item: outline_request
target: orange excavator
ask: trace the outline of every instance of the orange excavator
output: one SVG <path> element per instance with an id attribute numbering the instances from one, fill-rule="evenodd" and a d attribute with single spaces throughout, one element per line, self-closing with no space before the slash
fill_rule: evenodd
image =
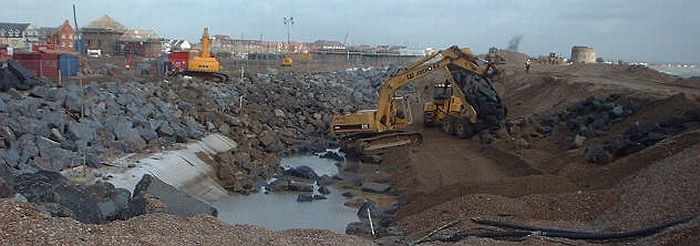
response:
<path id="1" fill-rule="evenodd" d="M 198 54 L 190 52 L 172 52 L 168 57 L 168 74 L 173 75 L 184 75 L 202 78 L 206 80 L 217 82 L 225 82 L 229 81 L 229 76 L 226 74 L 221 72 L 223 67 L 219 59 L 210 52 L 211 42 L 208 29 L 205 26 L 201 42 L 201 49 Z"/>

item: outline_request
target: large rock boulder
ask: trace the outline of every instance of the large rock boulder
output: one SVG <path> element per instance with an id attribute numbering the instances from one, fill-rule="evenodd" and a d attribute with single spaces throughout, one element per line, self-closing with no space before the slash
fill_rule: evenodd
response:
<path id="1" fill-rule="evenodd" d="M 106 221 L 111 221 L 119 218 L 121 214 L 127 207 L 131 199 L 131 194 L 128 190 L 121 188 L 116 188 L 113 184 L 106 182 L 100 182 L 86 187 L 88 192 L 92 195 L 96 202 L 101 214 L 103 215 Z"/>
<path id="2" fill-rule="evenodd" d="M 64 184 L 68 181 L 64 176 L 57 172 L 45 171 L 41 171 L 34 173 L 29 173 L 21 174 L 15 177 L 15 190 L 20 193 L 31 202 L 37 201 L 38 202 L 51 202 L 55 201 L 54 192 L 55 187 Z"/>
<path id="3" fill-rule="evenodd" d="M 125 219 L 140 215 L 152 213 L 165 213 L 180 217 L 189 217 L 202 214 L 206 215 L 217 216 L 218 212 L 215 208 L 204 202 L 188 195 L 182 191 L 172 186 L 149 174 L 145 174 L 136 186 L 134 192 L 132 199 L 120 217 Z"/>
<path id="4" fill-rule="evenodd" d="M 288 175 L 301 178 L 312 180 L 316 181 L 319 177 L 319 176 L 311 167 L 303 165 L 298 167 L 288 169 L 283 172 L 283 175 Z"/>
<path id="5" fill-rule="evenodd" d="M 298 194 L 297 198 L 297 202 L 310 202 L 314 200 L 314 197 L 312 195 L 306 194 Z"/>
<path id="6" fill-rule="evenodd" d="M 15 60 L 10 59 L 7 63 L 7 69 L 0 69 L 0 91 L 6 91 L 12 88 L 19 90 L 25 91 L 30 89 L 35 86 L 43 84 L 43 82 L 37 78 L 37 76 L 30 71 L 25 68 Z"/>
<path id="7" fill-rule="evenodd" d="M 0 198 L 4 198 L 9 197 L 15 194 L 16 193 L 14 189 L 14 178 L 11 172 L 11 170 L 7 163 L 2 159 L 0 157 Z"/>
<path id="8" fill-rule="evenodd" d="M 313 192 L 314 190 L 314 188 L 312 184 L 308 184 L 295 182 L 293 182 L 289 185 L 289 189 L 290 191 L 301 192 Z"/>
<path id="9" fill-rule="evenodd" d="M 84 223 L 104 223 L 106 220 L 99 208 L 97 202 L 84 186 L 73 185 L 63 176 L 59 172 L 45 171 L 41 171 L 34 173 L 27 173 L 19 175 L 15 178 L 15 190 L 23 195 L 29 202 L 41 204 L 44 203 L 52 203 L 59 204 L 72 212 L 71 215 L 77 220 Z"/>
<path id="10" fill-rule="evenodd" d="M 346 228 L 346 234 L 351 235 L 366 236 L 370 236 L 373 234 L 372 227 L 369 223 L 369 222 L 364 221 L 366 222 L 353 222 L 347 225 Z"/>
<path id="11" fill-rule="evenodd" d="M 290 190 L 290 186 L 293 182 L 289 179 L 277 179 L 273 181 L 266 185 L 265 189 L 268 191 L 275 192 L 286 191 Z"/>
<path id="12" fill-rule="evenodd" d="M 361 190 L 364 191 L 374 193 L 386 194 L 391 188 L 391 186 L 387 184 L 372 182 L 363 182 L 361 186 Z"/>

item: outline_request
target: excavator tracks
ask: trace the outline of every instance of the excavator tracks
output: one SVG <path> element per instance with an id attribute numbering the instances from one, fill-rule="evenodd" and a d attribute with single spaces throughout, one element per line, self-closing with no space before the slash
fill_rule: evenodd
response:
<path id="1" fill-rule="evenodd" d="M 212 72 L 190 71 L 182 71 L 181 74 L 198 78 L 217 83 L 221 83 L 228 82 L 230 79 L 228 75 L 223 73 L 217 72 Z"/>
<path id="2" fill-rule="evenodd" d="M 381 154 L 398 147 L 404 147 L 413 144 L 422 142 L 423 138 L 422 134 L 418 132 L 394 131 L 389 132 L 375 133 L 362 133 L 344 137 L 341 141 L 341 151 L 350 156 L 365 156 Z"/>

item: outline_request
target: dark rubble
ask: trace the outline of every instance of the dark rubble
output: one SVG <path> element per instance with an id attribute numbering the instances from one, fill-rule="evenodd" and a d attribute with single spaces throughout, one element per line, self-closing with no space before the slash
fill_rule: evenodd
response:
<path id="1" fill-rule="evenodd" d="M 145 153 L 200 139 L 207 134 L 220 133 L 236 141 L 238 147 L 223 155 L 215 168 L 233 172 L 243 170 L 246 178 L 231 184 L 231 177 L 218 172 L 222 183 L 232 191 L 257 192 L 251 185 L 263 178 L 269 178 L 281 172 L 278 157 L 316 152 L 334 144 L 328 134 L 330 118 L 334 113 L 354 111 L 363 106 L 370 107 L 376 100 L 376 88 L 394 68 L 386 67 L 377 69 L 359 69 L 325 73 L 303 74 L 280 71 L 273 69 L 248 77 L 234 79 L 228 83 L 218 84 L 196 79 L 143 77 L 87 79 L 60 84 L 23 75 L 17 76 L 15 71 L 2 70 L 3 91 L 0 95 L 0 165 L 3 171 L 1 183 L 3 198 L 17 193 L 34 198 L 30 193 L 24 195 L 21 176 L 42 172 L 42 178 L 57 176 L 51 174 L 82 165 L 95 168 L 110 164 L 114 158 L 131 153 Z M 58 194 L 57 186 L 67 186 L 66 190 L 97 203 L 106 196 L 85 196 L 86 186 L 70 183 L 65 180 L 56 180 L 57 184 L 43 189 Z M 78 220 L 93 223 L 100 223 L 118 217 L 119 211 L 110 211 L 97 217 Z M 105 194 L 118 194 L 110 206 L 118 205 L 118 209 L 124 209 L 129 201 L 122 201 L 119 190 L 105 186 Z M 76 217 L 76 213 L 66 212 L 66 216 Z"/>

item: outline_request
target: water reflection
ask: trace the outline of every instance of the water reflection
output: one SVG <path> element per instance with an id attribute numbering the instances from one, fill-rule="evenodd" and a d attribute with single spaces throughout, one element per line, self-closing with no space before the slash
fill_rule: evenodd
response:
<path id="1" fill-rule="evenodd" d="M 346 225 L 352 222 L 358 221 L 355 208 L 347 207 L 343 205 L 346 200 L 341 194 L 342 192 L 332 187 L 328 187 L 331 193 L 326 195 L 327 199 L 308 202 L 296 202 L 299 193 L 293 192 L 289 193 L 285 192 L 268 194 L 260 193 L 248 195 L 232 195 L 213 204 L 217 208 L 219 213 L 218 218 L 229 224 L 244 224 L 257 225 L 273 230 L 281 230 L 297 228 L 311 228 L 332 230 L 344 234 Z M 281 159 L 281 163 L 285 168 L 305 165 L 313 168 L 319 176 L 336 174 L 339 170 L 335 165 L 335 161 L 320 158 L 316 156 L 301 156 Z M 314 194 L 318 194 L 318 186 L 314 186 Z"/>

